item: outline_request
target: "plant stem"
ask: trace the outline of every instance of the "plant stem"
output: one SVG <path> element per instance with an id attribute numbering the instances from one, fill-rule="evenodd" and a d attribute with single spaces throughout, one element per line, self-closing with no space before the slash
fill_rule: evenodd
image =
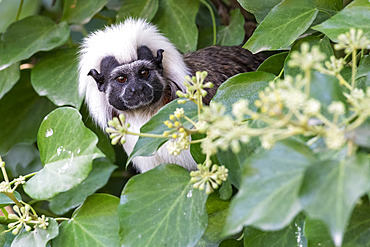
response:
<path id="1" fill-rule="evenodd" d="M 212 22 L 213 28 L 213 45 L 216 45 L 217 34 L 216 31 L 217 31 L 215 18 L 212 7 L 210 6 L 206 0 L 200 0 L 200 2 L 201 2 L 208 8 L 211 15 Z"/>
<path id="2" fill-rule="evenodd" d="M 24 0 L 21 0 L 19 6 L 18 11 L 16 17 L 16 21 L 18 21 L 20 17 L 21 11 L 23 6 Z"/>
<path id="3" fill-rule="evenodd" d="M 356 73 L 357 67 L 357 53 L 355 48 L 352 52 L 352 81 L 351 83 L 353 89 L 355 86 Z"/>
<path id="4" fill-rule="evenodd" d="M 137 133 L 128 131 L 127 134 L 132 135 L 140 136 L 143 137 L 158 138 L 169 138 L 163 135 L 154 134 L 142 133 Z"/>

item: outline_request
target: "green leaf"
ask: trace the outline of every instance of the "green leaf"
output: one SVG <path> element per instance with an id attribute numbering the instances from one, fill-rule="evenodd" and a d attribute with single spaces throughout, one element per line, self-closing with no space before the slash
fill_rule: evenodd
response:
<path id="1" fill-rule="evenodd" d="M 14 204 L 16 203 L 9 198 L 9 197 L 2 193 L 0 193 L 0 208 L 10 205 Z M 16 191 L 14 191 L 14 195 L 15 197 L 18 201 L 22 201 L 22 198 L 20 194 Z"/>
<path id="2" fill-rule="evenodd" d="M 351 219 L 347 228 L 348 228 L 344 236 L 342 247 L 370 247 L 370 207 L 368 203 L 362 202 L 361 204 L 357 205 L 353 212 Z M 331 239 L 329 233 L 325 224 L 319 220 L 315 220 L 308 218 L 305 224 L 305 235 L 308 240 L 309 246 L 317 246 L 319 245 L 323 247 L 334 247 L 334 244 Z"/>
<path id="3" fill-rule="evenodd" d="M 156 15 L 152 21 L 157 24 L 161 32 L 163 32 L 175 45 L 180 51 L 184 52 L 195 51 L 197 46 L 198 35 L 198 31 L 195 22 L 195 20 L 199 5 L 199 0 L 184 0 L 180 1 L 174 0 L 160 0 L 159 3 L 159 7 Z"/>
<path id="4" fill-rule="evenodd" d="M 160 109 L 156 115 L 151 118 L 148 122 L 141 127 L 140 132 L 143 133 L 158 134 L 162 135 L 164 131 L 168 130 L 168 127 L 164 123 L 164 121 L 168 120 L 170 114 L 173 114 L 176 108 L 183 108 L 187 117 L 188 117 L 194 121 L 197 117 L 197 106 L 194 102 L 189 101 L 184 104 L 178 104 L 177 101 L 179 100 L 174 100 Z M 165 142 L 170 138 L 160 138 L 144 137 L 140 137 L 137 142 L 128 160 L 127 161 L 127 165 L 135 156 L 150 156 L 154 155 L 157 149 Z M 183 125 L 187 128 L 193 127 L 191 123 L 187 121 L 184 121 Z"/>
<path id="5" fill-rule="evenodd" d="M 159 0 L 126 0 L 120 9 L 117 14 L 118 18 L 133 17 L 137 17 L 145 19 L 150 22 L 154 17 L 158 9 L 159 5 Z"/>
<path id="6" fill-rule="evenodd" d="M 0 70 L 0 99 L 17 83 L 20 77 L 19 63 L 16 63 L 2 70 Z"/>
<path id="7" fill-rule="evenodd" d="M 4 232 L 6 229 L 4 225 L 0 225 L 0 246 L 4 246 L 4 245 L 6 241 L 6 233 Z"/>
<path id="8" fill-rule="evenodd" d="M 0 114 L 1 118 L 0 125 L 0 155 L 5 154 L 14 144 L 21 142 L 32 143 L 36 141 L 37 131 L 42 120 L 54 107 L 52 103 L 43 97 L 39 97 L 34 91 L 29 80 L 29 70 L 23 70 L 21 74 L 21 78 L 14 88 L 5 95 L 0 101 Z"/>
<path id="9" fill-rule="evenodd" d="M 18 1 L 0 1 L 0 33 L 3 33 L 10 24 L 15 21 L 17 14 L 20 2 Z M 39 8 L 39 1 L 31 0 L 25 0 L 23 4 L 22 10 L 20 14 L 20 19 L 22 19 L 28 16 L 36 14 Z"/>
<path id="10" fill-rule="evenodd" d="M 107 160 L 105 159 L 94 159 L 92 169 L 87 178 L 81 183 L 75 187 L 68 191 L 59 194 L 50 200 L 50 205 L 49 203 L 50 210 L 59 215 L 65 214 L 67 212 L 71 209 L 76 207 L 83 203 L 86 198 L 105 185 L 110 177 L 111 174 L 117 167 Z"/>
<path id="11" fill-rule="evenodd" d="M 370 55 L 365 55 L 361 60 L 356 73 L 356 79 L 358 79 L 362 77 L 366 77 L 370 71 Z"/>
<path id="12" fill-rule="evenodd" d="M 57 24 L 49 18 L 44 16 L 31 16 L 14 23 L 2 34 L 0 42 L 0 69 L 3 65 L 6 67 L 18 61 L 28 58 L 38 51 L 48 51 L 65 43 L 69 36 L 70 30 L 68 25 L 64 22 Z"/>
<path id="13" fill-rule="evenodd" d="M 6 168 L 8 172 L 8 175 L 11 175 L 13 178 L 18 176 L 32 173 L 42 169 L 42 166 L 39 152 L 33 143 L 32 144 L 26 143 L 18 143 L 12 147 L 9 151 L 3 158 L 3 159 L 6 164 Z M 10 172 L 11 174 L 9 174 L 9 170 Z"/>
<path id="14" fill-rule="evenodd" d="M 301 214 L 294 219 L 290 225 L 281 230 L 272 232 L 266 232 L 250 227 L 245 228 L 244 233 L 244 246 L 263 247 L 267 246 L 271 247 L 292 246 L 302 247 L 300 246 L 307 246 L 307 242 L 304 236 L 303 232 L 303 228 L 305 223 L 304 218 Z"/>
<path id="15" fill-rule="evenodd" d="M 314 165 L 307 169 L 300 193 L 300 201 L 310 217 L 323 220 L 329 228 L 332 239 L 337 246 L 341 245 L 346 226 L 349 220 L 349 218 L 357 200 L 363 195 L 370 190 L 370 165 L 369 158 L 365 155 L 361 153 L 354 157 L 350 157 L 345 160 L 339 161 L 330 160 L 321 162 Z"/>
<path id="16" fill-rule="evenodd" d="M 331 18 L 322 23 L 312 28 L 321 32 L 322 32 L 335 42 L 338 42 L 337 36 L 349 31 L 349 28 L 362 29 L 364 33 L 364 36 L 370 39 L 370 17 L 369 13 L 370 9 L 370 2 L 367 0 L 355 0 L 338 13 Z"/>
<path id="17" fill-rule="evenodd" d="M 25 231 L 22 232 L 18 235 L 16 237 L 12 243 L 12 246 L 17 246 L 21 247 L 23 246 L 42 247 L 46 246 L 46 245 L 50 240 L 55 238 L 59 233 L 58 224 L 53 218 L 49 218 L 48 224 L 49 223 L 48 227 L 46 229 L 42 229 L 38 227 L 34 230 L 29 232 Z"/>
<path id="18" fill-rule="evenodd" d="M 222 230 L 227 216 L 227 212 L 229 204 L 229 202 L 224 201 L 217 197 L 216 193 L 214 193 L 210 196 L 209 196 L 206 204 L 207 208 L 208 216 L 208 224 L 206 229 L 201 239 L 195 247 L 208 246 L 206 247 L 213 246 L 217 246 L 221 241 L 226 238 L 221 236 Z"/>
<path id="19" fill-rule="evenodd" d="M 284 67 L 284 62 L 288 54 L 288 52 L 280 52 L 282 53 L 275 54 L 266 59 L 258 68 L 257 71 L 262 71 L 267 72 L 273 74 L 277 76 L 281 73 L 281 71 Z"/>
<path id="20" fill-rule="evenodd" d="M 219 102 L 226 106 L 227 112 L 231 114 L 232 106 L 234 103 L 241 99 L 247 99 L 250 105 L 250 109 L 256 111 L 257 109 L 254 105 L 254 101 L 258 99 L 258 93 L 268 85 L 269 81 L 272 81 L 275 77 L 274 75 L 266 72 L 247 72 L 232 77 L 227 80 L 218 88 L 217 92 L 212 101 Z"/>
<path id="21" fill-rule="evenodd" d="M 370 124 L 365 124 L 361 126 L 346 134 L 347 138 L 354 142 L 357 145 L 361 147 L 363 147 L 370 148 Z"/>
<path id="22" fill-rule="evenodd" d="M 273 50 L 286 49 L 293 42 L 297 39 L 297 37 L 306 31 L 314 20 L 318 12 L 318 11 L 313 4 L 312 1 L 302 0 L 285 0 L 279 4 L 275 6 L 257 28 L 247 42 L 243 47 L 255 53 L 265 50 Z"/>
<path id="23" fill-rule="evenodd" d="M 176 165 L 161 165 L 151 170 L 130 179 L 122 192 L 120 204 L 118 208 L 119 213 L 121 232 L 121 243 L 125 246 L 194 246 L 202 236 L 207 224 L 207 213 L 205 207 L 207 196 L 204 191 L 200 191 L 193 188 L 188 171 L 181 167 Z"/>
<path id="24" fill-rule="evenodd" d="M 225 235 L 230 235 L 238 232 L 242 230 L 243 226 L 252 226 L 257 227 L 263 230 L 279 230 L 286 226 L 300 212 L 301 207 L 298 196 L 300 185 L 303 179 L 304 171 L 313 159 L 313 155 L 306 145 L 296 141 L 290 140 L 277 143 L 273 149 L 262 151 L 250 157 L 245 164 L 246 169 L 243 175 L 242 182 L 238 193 L 231 202 L 229 213 L 224 230 Z"/>
<path id="25" fill-rule="evenodd" d="M 260 142 L 257 138 L 253 138 L 251 141 L 245 144 L 240 142 L 241 150 L 239 153 L 235 153 L 230 149 L 226 151 L 218 151 L 217 156 L 220 164 L 224 166 L 229 169 L 228 175 L 228 179 L 236 188 L 240 188 L 241 181 L 242 167 L 245 162 L 256 149 L 260 146 Z"/>
<path id="26" fill-rule="evenodd" d="M 82 97 L 79 96 L 77 83 L 78 79 L 78 62 L 76 57 L 77 51 L 74 49 L 64 49 L 45 56 L 33 69 L 31 75 L 31 82 L 37 93 L 41 96 L 46 96 L 56 105 L 60 106 L 67 105 L 71 105 L 78 109 L 81 105 L 82 101 Z"/>
<path id="27" fill-rule="evenodd" d="M 69 23 L 76 24 L 84 24 L 89 22 L 92 17 L 96 14 L 107 4 L 107 0 L 78 0 L 80 1 L 72 0 L 66 0 L 64 1 L 62 21 L 65 21 Z"/>
<path id="28" fill-rule="evenodd" d="M 230 22 L 228 26 L 221 26 L 218 31 L 217 34 L 217 44 L 223 46 L 227 46 L 240 45 L 243 41 L 245 35 L 244 24 L 245 23 L 243 15 L 241 14 L 239 9 L 235 9 L 230 11 Z"/>
<path id="29" fill-rule="evenodd" d="M 53 247 L 79 246 L 80 247 L 111 247 L 120 246 L 119 237 L 119 224 L 117 212 L 117 207 L 119 203 L 119 198 L 105 194 L 94 194 L 86 199 L 83 205 L 74 212 L 71 220 L 63 222 L 60 225 L 59 235 L 53 242 Z"/>
<path id="30" fill-rule="evenodd" d="M 248 0 L 238 0 L 238 1 L 244 9 L 251 13 L 255 16 L 258 23 L 260 23 L 266 16 L 275 5 L 279 4 L 282 0 L 266 0 L 262 1 Z"/>
<path id="31" fill-rule="evenodd" d="M 50 113 L 41 124 L 38 134 L 38 144 L 41 160 L 45 167 L 33 177 L 23 186 L 26 193 L 34 199 L 41 200 L 52 198 L 59 193 L 66 191 L 80 184 L 88 175 L 91 169 L 93 159 L 102 155 L 100 151 L 96 148 L 97 138 L 91 131 L 84 126 L 81 120 L 81 116 L 78 111 L 72 108 L 67 107 L 65 108 L 59 108 Z"/>

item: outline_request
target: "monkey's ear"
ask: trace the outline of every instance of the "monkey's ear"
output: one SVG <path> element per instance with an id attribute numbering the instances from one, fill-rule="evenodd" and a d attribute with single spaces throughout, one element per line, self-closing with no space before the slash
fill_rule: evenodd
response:
<path id="1" fill-rule="evenodd" d="M 161 66 L 162 61 L 163 57 L 163 53 L 164 51 L 163 49 L 159 49 L 158 51 L 157 49 L 157 56 L 154 60 L 157 64 Z"/>
<path id="2" fill-rule="evenodd" d="M 138 60 L 153 60 L 153 58 L 154 58 L 152 53 L 150 49 L 146 46 L 142 46 L 138 48 L 137 52 L 138 56 Z"/>
<path id="3" fill-rule="evenodd" d="M 100 74 L 94 69 L 91 69 L 87 75 L 90 76 L 92 76 L 96 82 L 98 87 L 98 90 L 102 92 L 104 91 L 104 77 Z"/>

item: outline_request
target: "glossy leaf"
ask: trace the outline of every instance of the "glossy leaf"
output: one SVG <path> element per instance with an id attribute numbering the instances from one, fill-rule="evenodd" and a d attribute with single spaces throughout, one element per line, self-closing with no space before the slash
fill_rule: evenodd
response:
<path id="1" fill-rule="evenodd" d="M 23 175 L 32 173 L 42 169 L 42 166 L 39 152 L 34 144 L 22 143 L 18 143 L 12 147 L 3 159 L 6 164 L 6 168 L 9 176 L 16 177 Z"/>
<path id="2" fill-rule="evenodd" d="M 44 16 L 31 16 L 14 23 L 2 34 L 0 42 L 0 69 L 3 65 L 7 66 L 24 59 L 28 58 L 38 51 L 48 51 L 65 43 L 69 36 L 70 30 L 66 22 L 62 22 L 57 24 L 49 18 Z"/>
<path id="3" fill-rule="evenodd" d="M 370 148 L 370 124 L 365 124 L 355 129 L 347 134 L 347 137 L 357 145 L 361 147 L 363 147 Z"/>
<path id="4" fill-rule="evenodd" d="M 170 39 L 180 51 L 184 52 L 195 51 L 197 46 L 198 35 L 198 31 L 195 23 L 195 19 L 199 4 L 199 0 L 184 0 L 180 1 L 174 0 L 160 0 L 159 3 L 159 7 L 156 15 L 152 21 L 157 24 L 160 30 L 160 31 L 164 33 L 166 37 Z"/>
<path id="5" fill-rule="evenodd" d="M 281 73 L 281 71 L 284 67 L 284 62 L 288 54 L 288 52 L 280 52 L 282 53 L 275 54 L 266 59 L 258 68 L 257 71 L 262 71 L 267 72 L 273 74 L 277 76 Z"/>
<path id="6" fill-rule="evenodd" d="M 118 12 L 118 18 L 133 17 L 138 17 L 148 20 L 146 21 L 151 21 L 154 17 L 158 9 L 159 5 L 159 0 L 126 0 Z"/>
<path id="7" fill-rule="evenodd" d="M 53 247 L 77 246 L 82 247 L 116 247 L 120 246 L 118 231 L 119 233 L 119 223 L 117 215 L 117 207 L 119 203 L 119 199 L 113 196 L 105 194 L 94 194 L 86 199 L 83 205 L 74 212 L 71 220 L 62 222 L 60 225 L 59 235 L 53 242 Z"/>
<path id="8" fill-rule="evenodd" d="M 244 26 L 244 18 L 239 9 L 235 9 L 235 10 L 230 11 L 230 22 L 228 26 L 221 26 L 218 31 L 217 34 L 217 44 L 223 46 L 227 46 L 238 45 L 242 44 L 245 35 Z"/>
<path id="9" fill-rule="evenodd" d="M 177 108 L 183 108 L 187 117 L 188 117 L 194 121 L 197 117 L 197 105 L 190 101 L 184 104 L 178 104 L 176 99 L 160 109 L 156 115 L 151 118 L 148 122 L 141 127 L 140 132 L 142 133 L 159 134 L 163 134 L 163 132 L 169 130 L 167 126 L 164 123 L 164 121 L 168 120 L 170 114 L 173 114 Z M 135 156 L 149 156 L 154 155 L 156 151 L 168 138 L 160 138 L 144 137 L 140 137 L 137 142 L 128 160 L 127 161 L 127 165 Z M 184 126 L 188 128 L 192 127 L 191 123 L 187 121 L 184 121 Z"/>
<path id="10" fill-rule="evenodd" d="M 273 7 L 281 2 L 283 0 L 267 0 L 263 1 L 247 0 L 238 0 L 238 1 L 243 8 L 254 15 L 258 23 L 260 23 L 266 16 Z"/>
<path id="11" fill-rule="evenodd" d="M 345 160 L 339 161 L 330 160 L 318 163 L 308 169 L 305 175 L 300 193 L 300 200 L 305 210 L 311 218 L 323 220 L 329 228 L 330 234 L 335 244 L 339 246 L 342 242 L 344 233 L 354 206 L 359 197 L 363 195 L 370 190 L 370 164 L 369 159 L 366 155 L 360 154 L 355 157 L 351 157 Z"/>
<path id="12" fill-rule="evenodd" d="M 250 157 L 245 164 L 246 168 L 242 178 L 242 182 L 238 192 L 231 202 L 229 213 L 224 230 L 225 235 L 230 235 L 238 232 L 242 230 L 243 226 L 254 226 L 264 230 L 279 230 L 286 226 L 301 210 L 301 205 L 298 198 L 299 189 L 302 181 L 304 172 L 314 158 L 310 150 L 303 144 L 299 142 L 291 140 L 286 140 L 277 144 L 273 149 L 262 151 Z"/>
<path id="13" fill-rule="evenodd" d="M 19 63 L 16 63 L 2 70 L 0 70 L 0 99 L 16 84 L 20 77 Z"/>
<path id="14" fill-rule="evenodd" d="M 51 199 L 49 204 L 50 210 L 59 215 L 65 214 L 67 212 L 71 209 L 76 207 L 83 203 L 86 198 L 105 185 L 110 177 L 111 174 L 117 167 L 107 160 L 105 159 L 95 159 L 93 163 L 92 169 L 89 174 L 87 178 L 81 183 L 74 188 L 68 191 L 59 194 L 55 197 Z"/>
<path id="15" fill-rule="evenodd" d="M 267 246 L 272 247 L 277 247 L 286 246 L 295 247 L 293 246 L 300 247 L 307 246 L 307 241 L 304 235 L 303 229 L 305 222 L 304 216 L 298 215 L 291 223 L 290 225 L 281 230 L 277 231 L 272 231 L 268 232 L 259 230 L 251 227 L 246 227 L 244 230 L 244 246 L 263 247 Z"/>
<path id="16" fill-rule="evenodd" d="M 271 10 L 264 20 L 263 20 L 243 47 L 254 53 L 266 50 L 278 50 L 287 48 L 296 40 L 298 36 L 305 32 L 314 20 L 318 12 L 314 5 L 311 1 L 301 0 L 285 0 Z"/>
<path id="17" fill-rule="evenodd" d="M 84 24 L 90 21 L 91 18 L 97 13 L 107 4 L 107 0 L 78 0 L 80 1 L 72 0 L 66 0 L 64 1 L 62 21 L 67 21 L 68 23 L 79 24 Z"/>
<path id="18" fill-rule="evenodd" d="M 44 247 L 49 241 L 53 239 L 58 235 L 59 231 L 58 224 L 55 219 L 51 218 L 50 217 L 48 223 L 49 223 L 48 227 L 46 229 L 42 229 L 38 227 L 34 230 L 30 231 L 31 232 L 24 231 L 17 235 L 13 242 L 11 246 L 18 247 L 28 246 L 37 247 Z"/>
<path id="19" fill-rule="evenodd" d="M 71 105 L 78 109 L 82 103 L 82 99 L 79 95 L 78 90 L 78 68 L 78 62 L 76 57 L 77 51 L 74 49 L 65 49 L 57 52 L 51 53 L 47 56 L 42 58 L 42 59 L 33 69 L 31 75 L 31 82 L 37 93 L 41 96 L 46 96 L 56 105 L 60 106 L 67 105 Z"/>
<path id="20" fill-rule="evenodd" d="M 312 27 L 316 30 L 322 32 L 335 42 L 338 42 L 337 36 L 349 31 L 349 28 L 362 29 L 364 33 L 364 36 L 370 39 L 370 27 L 369 25 L 370 21 L 370 17 L 369 13 L 370 9 L 370 2 L 367 0 L 355 0 L 347 6 L 341 11 L 337 14 L 319 25 Z"/>
<path id="21" fill-rule="evenodd" d="M 193 246 L 202 236 L 207 224 L 207 214 L 205 206 L 207 195 L 202 191 L 193 188 L 193 184 L 189 182 L 190 180 L 189 172 L 179 165 L 161 165 L 145 173 L 135 176 L 129 180 L 122 192 L 119 210 L 121 243 L 125 246 Z"/>
<path id="22" fill-rule="evenodd" d="M 20 2 L 16 1 L 0 1 L 0 33 L 3 33 L 9 25 L 15 21 L 15 17 L 16 17 Z M 20 19 L 22 19 L 28 16 L 36 14 L 38 10 L 39 6 L 39 2 L 34 0 L 25 0 L 23 4 L 23 6 L 22 10 L 20 14 Z"/>
<path id="23" fill-rule="evenodd" d="M 229 204 L 229 202 L 219 199 L 216 193 L 209 196 L 206 204 L 207 208 L 208 218 L 208 224 L 206 229 L 201 239 L 197 244 L 196 247 L 207 246 L 207 247 L 212 246 L 217 246 L 221 241 L 225 239 L 221 234 L 227 216 L 227 212 Z"/>
<path id="24" fill-rule="evenodd" d="M 365 202 L 361 202 L 354 210 L 346 232 L 344 236 L 342 247 L 370 247 L 370 208 L 369 204 Z M 308 240 L 309 246 L 317 246 L 319 245 L 323 247 L 334 247 L 334 243 L 332 241 L 326 225 L 321 221 L 308 218 L 305 224 L 305 235 Z"/>
<path id="25" fill-rule="evenodd" d="M 22 71 L 20 80 L 11 91 L 8 92 L 0 101 L 0 116 L 2 116 L 0 123 L 0 155 L 3 155 L 8 152 L 13 145 L 20 142 L 32 143 L 36 141 L 37 131 L 42 120 L 54 107 L 52 103 L 43 97 L 39 97 L 34 91 L 29 80 L 29 72 L 27 69 L 26 71 Z"/>
<path id="26" fill-rule="evenodd" d="M 33 198 L 40 200 L 52 198 L 59 193 L 66 191 L 80 184 L 88 175 L 91 169 L 93 159 L 102 155 L 100 151 L 96 148 L 97 138 L 91 131 L 84 126 L 81 120 L 81 116 L 77 110 L 68 107 L 57 109 L 48 115 L 41 124 L 38 134 L 38 144 L 41 160 L 45 167 L 28 181 L 24 186 L 25 192 Z"/>
<path id="27" fill-rule="evenodd" d="M 249 72 L 245 73 L 239 74 L 230 78 L 219 87 L 216 94 L 212 100 L 212 101 L 219 102 L 226 106 L 227 112 L 231 114 L 232 104 L 243 98 L 249 100 L 250 109 L 254 110 L 254 111 L 258 109 L 254 105 L 254 101 L 258 99 L 258 93 L 262 90 L 268 85 L 269 81 L 272 81 L 275 77 L 274 75 L 266 72 Z"/>

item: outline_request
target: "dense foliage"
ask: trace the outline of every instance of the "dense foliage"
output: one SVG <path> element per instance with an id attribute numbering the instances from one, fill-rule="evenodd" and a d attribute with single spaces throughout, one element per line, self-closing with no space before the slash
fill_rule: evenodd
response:
<path id="1" fill-rule="evenodd" d="M 1 0 L 0 8 L 0 161 L 3 178 L 0 187 L 0 206 L 4 214 L 0 219 L 0 246 L 169 246 L 370 246 L 370 119 L 370 43 L 370 4 L 368 0 L 343 1 L 339 0 L 239 0 L 240 8 L 234 8 L 236 1 L 181 0 L 103 0 L 25 1 Z M 201 129 L 197 124 L 205 121 L 208 129 L 192 135 L 193 140 L 205 138 L 208 142 L 191 144 L 191 152 L 197 163 L 209 162 L 228 168 L 228 180 L 211 194 L 194 187 L 193 178 L 197 176 L 176 165 L 164 164 L 148 172 L 134 176 L 125 170 L 126 160 L 121 148 L 113 148 L 106 135 L 91 122 L 77 88 L 78 47 L 80 40 L 90 32 L 130 16 L 141 17 L 153 22 L 183 53 L 212 45 L 238 45 L 244 41 L 246 11 L 253 15 L 259 25 L 243 47 L 253 52 L 281 50 L 264 62 L 257 71 L 238 75 L 225 82 L 218 91 L 210 108 L 205 107 L 200 115 L 197 110 L 200 106 L 191 102 L 181 105 L 174 101 L 164 107 L 141 129 L 143 133 L 162 134 L 167 128 L 163 122 L 181 106 L 189 120 L 185 128 Z M 141 137 L 127 163 L 135 156 L 150 155 L 163 143 L 163 139 Z M 227 24 L 216 10 L 219 1 L 229 9 Z M 240 131 L 234 142 L 227 143 L 228 129 Z M 295 98 L 293 94 L 302 89 L 304 96 Z M 226 134 L 214 137 L 214 129 Z"/>

